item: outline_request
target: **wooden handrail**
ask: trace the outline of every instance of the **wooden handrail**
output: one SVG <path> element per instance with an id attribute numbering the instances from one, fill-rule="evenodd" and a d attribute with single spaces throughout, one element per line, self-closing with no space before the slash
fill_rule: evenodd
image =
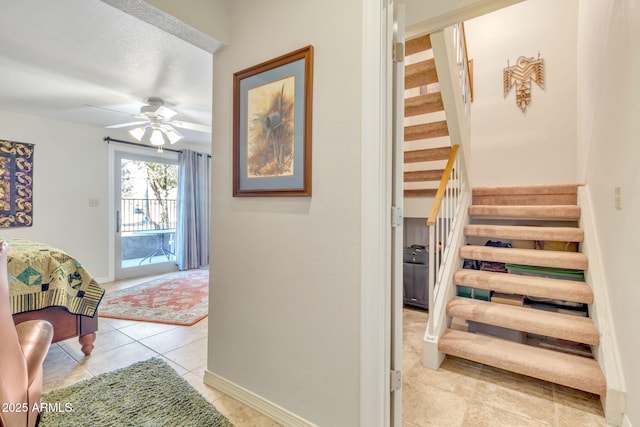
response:
<path id="1" fill-rule="evenodd" d="M 470 101 L 473 102 L 474 97 L 473 84 L 472 61 L 470 62 L 468 54 L 466 38 L 466 34 L 464 22 L 461 23 L 461 28 L 463 43 L 464 44 L 466 67 L 468 76 Z"/>
<path id="2" fill-rule="evenodd" d="M 438 215 L 442 201 L 444 197 L 445 193 L 458 151 L 459 145 L 455 144 L 452 148 L 449 156 L 448 161 L 438 188 L 434 201 L 430 214 L 427 220 L 427 225 L 430 226 L 435 225 L 436 219 Z"/>

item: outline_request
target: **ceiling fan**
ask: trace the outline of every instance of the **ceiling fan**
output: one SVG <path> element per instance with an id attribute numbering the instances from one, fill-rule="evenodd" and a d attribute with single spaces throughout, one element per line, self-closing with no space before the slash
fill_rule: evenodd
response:
<path id="1" fill-rule="evenodd" d="M 141 142 L 146 142 L 157 146 L 161 146 L 167 143 L 174 144 L 185 137 L 175 128 L 179 128 L 201 132 L 210 133 L 212 129 L 208 126 L 184 121 L 173 120 L 171 119 L 179 113 L 165 106 L 165 102 L 160 98 L 153 97 L 145 99 L 147 104 L 142 106 L 138 115 L 132 116 L 143 120 L 108 126 L 106 128 L 122 128 L 127 127 L 138 126 L 128 131 L 134 138 Z"/>

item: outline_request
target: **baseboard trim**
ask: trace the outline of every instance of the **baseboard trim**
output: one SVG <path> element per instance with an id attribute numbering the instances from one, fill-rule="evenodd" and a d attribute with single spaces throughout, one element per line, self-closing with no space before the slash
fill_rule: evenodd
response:
<path id="1" fill-rule="evenodd" d="M 626 406 L 626 387 L 622 373 L 616 336 L 610 306 L 608 294 L 608 286 L 600 253 L 600 247 L 589 187 L 581 186 L 578 190 L 578 203 L 581 209 L 580 227 L 584 230 L 585 237 L 582 246 L 582 251 L 589 259 L 589 268 L 585 272 L 585 280 L 592 288 L 594 295 L 594 302 L 590 307 L 590 314 L 601 335 L 600 345 L 595 347 L 595 357 L 604 373 L 607 386 L 607 394 L 601 397 L 607 423 L 621 427 Z"/>
<path id="2" fill-rule="evenodd" d="M 283 408 L 276 404 L 208 370 L 205 370 L 204 379 L 204 383 L 222 392 L 275 421 L 285 426 L 298 427 L 317 427 L 316 425 Z"/>

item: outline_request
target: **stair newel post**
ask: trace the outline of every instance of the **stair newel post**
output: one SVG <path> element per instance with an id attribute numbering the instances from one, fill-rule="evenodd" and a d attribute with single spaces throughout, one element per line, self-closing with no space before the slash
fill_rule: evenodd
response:
<path id="1" fill-rule="evenodd" d="M 434 223 L 428 224 L 429 246 L 428 257 L 429 257 L 428 280 L 428 307 L 429 311 L 428 332 L 427 330 L 428 335 L 432 337 L 434 333 L 435 310 L 434 303 L 434 288 L 437 271 L 435 267 L 436 263 L 435 262 L 436 255 L 434 250 L 435 246 L 435 242 L 436 228 Z"/>

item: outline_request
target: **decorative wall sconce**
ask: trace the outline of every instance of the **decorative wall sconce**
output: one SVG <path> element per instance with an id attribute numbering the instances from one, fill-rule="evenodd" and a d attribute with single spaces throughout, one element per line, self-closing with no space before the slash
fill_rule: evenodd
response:
<path id="1" fill-rule="evenodd" d="M 509 60 L 507 67 L 503 71 L 504 97 L 506 98 L 512 87 L 516 86 L 516 104 L 524 113 L 531 100 L 531 81 L 537 83 L 540 88 L 544 89 L 544 60 L 540 58 L 540 54 L 538 54 L 538 59 L 528 58 L 522 56 L 518 58 L 516 65 L 509 67 Z"/>

